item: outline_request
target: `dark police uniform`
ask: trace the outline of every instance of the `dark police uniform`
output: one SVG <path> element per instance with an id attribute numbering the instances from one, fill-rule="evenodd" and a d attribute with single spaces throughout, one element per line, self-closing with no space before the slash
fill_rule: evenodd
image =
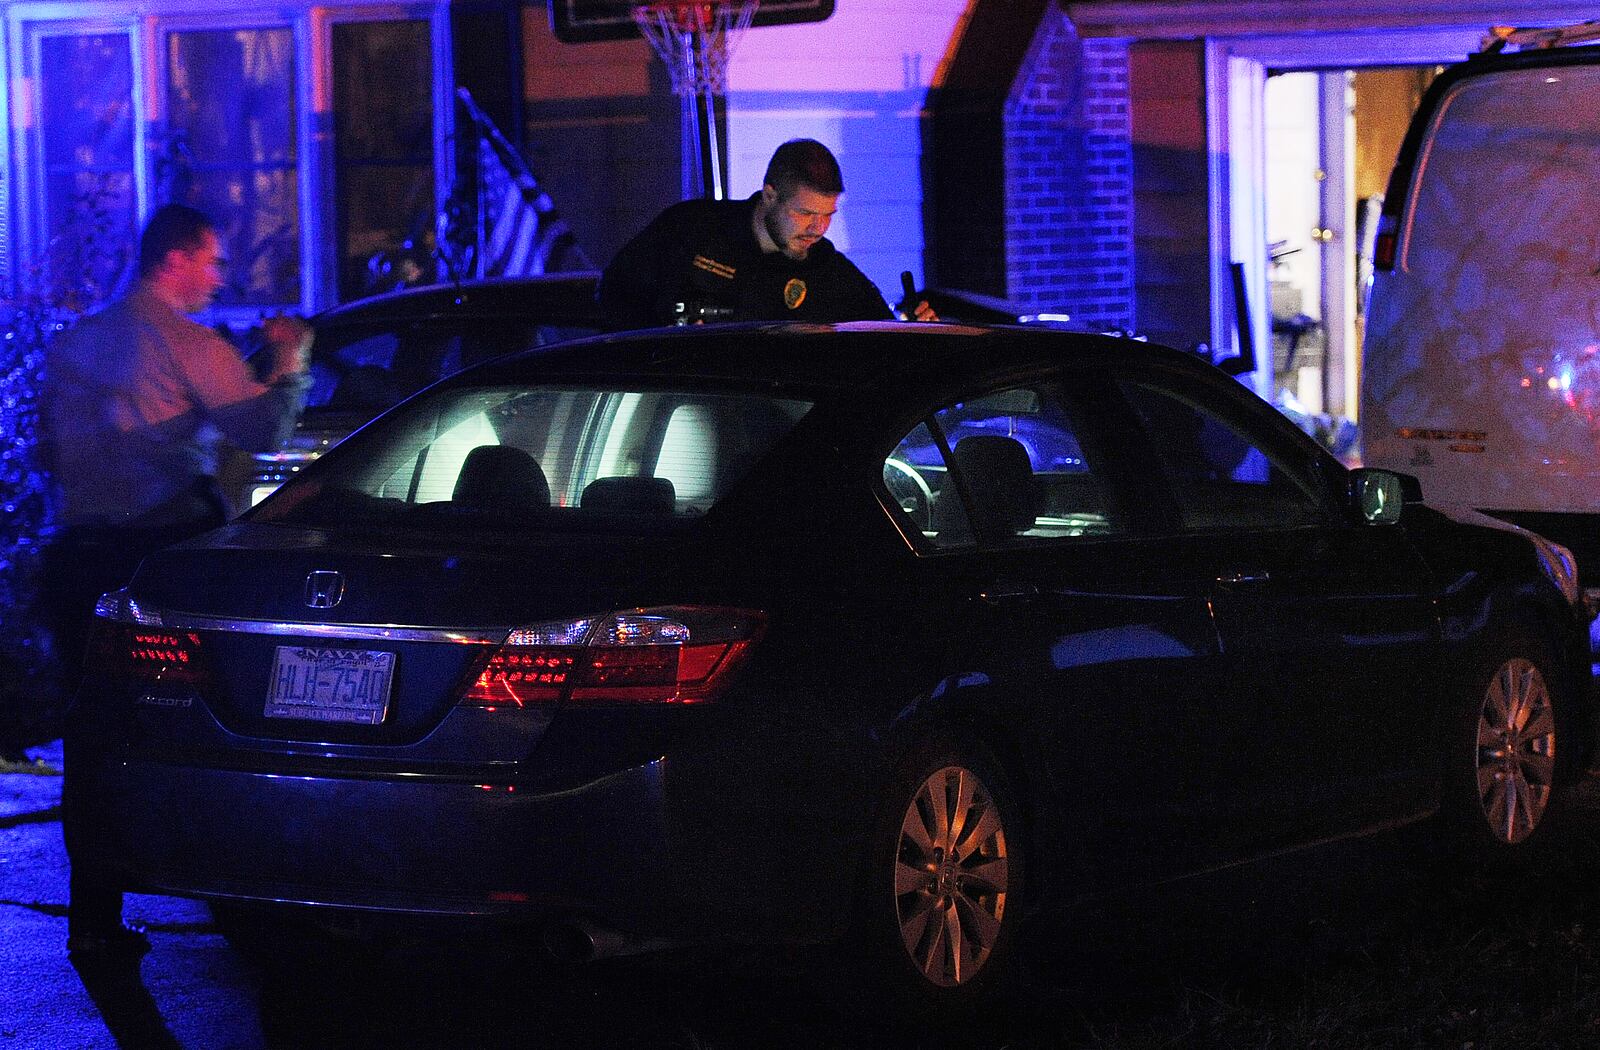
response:
<path id="1" fill-rule="evenodd" d="M 603 273 L 597 294 L 600 305 L 619 327 L 643 327 L 675 323 L 685 312 L 692 321 L 707 307 L 732 311 L 719 320 L 792 320 L 817 323 L 885 319 L 893 316 L 877 287 L 825 237 L 814 244 L 803 261 L 778 252 L 763 253 L 751 221 L 759 194 L 742 201 L 687 200 L 669 207 L 621 249 Z"/>

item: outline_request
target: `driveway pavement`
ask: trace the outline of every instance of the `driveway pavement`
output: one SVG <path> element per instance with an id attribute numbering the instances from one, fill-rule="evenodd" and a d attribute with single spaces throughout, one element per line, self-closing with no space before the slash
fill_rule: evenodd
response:
<path id="1" fill-rule="evenodd" d="M 138 976 L 81 978 L 65 957 L 67 866 L 60 833 L 60 742 L 29 752 L 44 761 L 42 772 L 0 774 L 0 1050 L 75 1048 L 91 1050 L 121 1046 L 246 1048 L 266 1045 L 253 1009 L 239 1009 L 254 1003 L 249 972 L 215 930 L 203 905 L 171 898 L 130 895 L 125 915 L 148 926 L 154 948 Z"/>

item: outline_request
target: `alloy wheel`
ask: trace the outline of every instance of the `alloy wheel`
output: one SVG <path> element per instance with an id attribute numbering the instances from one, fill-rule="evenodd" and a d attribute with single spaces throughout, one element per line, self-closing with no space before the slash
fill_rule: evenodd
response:
<path id="1" fill-rule="evenodd" d="M 1001 934 L 1011 877 L 1006 834 L 1000 808 L 978 776 L 960 765 L 947 765 L 928 776 L 914 794 L 903 816 L 895 872 L 896 909 L 902 941 L 914 965 L 930 983 L 942 987 L 958 987 L 971 981 L 989 959 Z"/>
<path id="2" fill-rule="evenodd" d="M 1492 834 L 1504 844 L 1516 844 L 1527 838 L 1538 826 L 1548 804 L 1554 779 L 1556 738 L 1554 713 L 1549 689 L 1537 665 L 1520 656 L 1504 662 L 1490 680 L 1481 706 L 1476 739 L 1476 771 L 1480 804 Z"/>

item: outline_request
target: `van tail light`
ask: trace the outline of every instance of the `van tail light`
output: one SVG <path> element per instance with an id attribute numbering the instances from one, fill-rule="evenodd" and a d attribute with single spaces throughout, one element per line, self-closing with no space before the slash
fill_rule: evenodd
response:
<path id="1" fill-rule="evenodd" d="M 88 647 L 86 677 L 139 682 L 150 685 L 169 683 L 197 686 L 203 684 L 208 678 L 201 637 L 197 632 L 163 626 L 159 614 L 143 611 L 125 589 L 103 595 L 96 603 L 93 631 Z"/>
<path id="2" fill-rule="evenodd" d="M 1397 238 L 1393 232 L 1379 234 L 1376 240 L 1374 255 L 1374 264 L 1377 269 L 1388 272 L 1393 270 L 1396 258 Z"/>
<path id="3" fill-rule="evenodd" d="M 1393 271 L 1396 263 L 1398 238 L 1398 221 L 1393 215 L 1381 215 L 1374 243 L 1373 262 L 1375 269 L 1387 272 Z"/>
<path id="4" fill-rule="evenodd" d="M 758 611 L 700 606 L 666 606 L 621 611 L 599 616 L 522 627 L 511 631 L 504 643 L 481 662 L 460 703 L 477 707 L 521 706 L 540 702 L 689 704 L 712 700 L 724 690 L 763 632 L 766 617 Z"/>

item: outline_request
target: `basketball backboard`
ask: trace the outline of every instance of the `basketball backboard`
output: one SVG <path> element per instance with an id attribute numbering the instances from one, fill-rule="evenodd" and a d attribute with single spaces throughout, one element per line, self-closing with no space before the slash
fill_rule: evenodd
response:
<path id="1" fill-rule="evenodd" d="M 551 23 L 555 36 L 563 42 L 574 43 L 633 38 L 640 34 L 631 12 L 636 4 L 627 0 L 549 0 Z M 752 23 L 755 27 L 821 21 L 833 14 L 836 0 L 761 0 Z"/>

